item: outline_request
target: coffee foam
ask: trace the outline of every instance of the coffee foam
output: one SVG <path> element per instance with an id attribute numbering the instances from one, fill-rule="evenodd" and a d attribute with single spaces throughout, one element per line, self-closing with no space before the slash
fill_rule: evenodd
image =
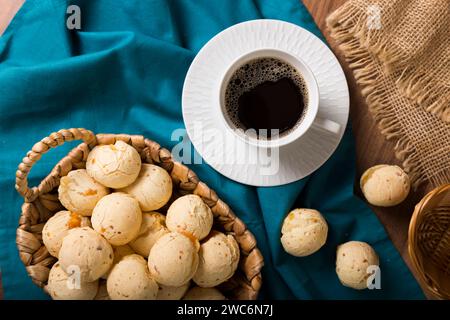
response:
<path id="1" fill-rule="evenodd" d="M 308 93 L 305 81 L 298 71 L 291 65 L 279 59 L 270 57 L 264 57 L 255 59 L 248 62 L 243 65 L 236 70 L 230 79 L 225 92 L 225 105 L 227 114 L 230 120 L 236 128 L 247 129 L 240 121 L 238 115 L 238 99 L 246 92 L 266 81 L 276 81 L 286 77 L 290 78 L 301 91 L 303 96 L 305 108 L 302 115 L 298 120 L 295 126 L 279 135 L 282 136 L 288 134 L 296 128 L 302 121 L 306 112 L 308 104 Z"/>

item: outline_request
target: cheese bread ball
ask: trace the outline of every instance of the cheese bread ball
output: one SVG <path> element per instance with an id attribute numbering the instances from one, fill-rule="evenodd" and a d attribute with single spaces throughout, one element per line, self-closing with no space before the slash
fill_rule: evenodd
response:
<path id="1" fill-rule="evenodd" d="M 281 242 L 285 251 L 294 256 L 301 257 L 310 255 L 319 250 L 325 243 L 327 238 L 328 228 L 327 223 L 319 211 L 312 209 L 295 209 L 288 214 L 283 223 L 281 232 L 282 232 Z"/>
<path id="2" fill-rule="evenodd" d="M 113 250 L 114 256 L 112 265 L 107 273 L 106 273 L 100 278 L 104 279 L 107 279 L 108 276 L 113 267 L 124 257 L 135 253 L 129 245 L 122 245 L 124 246 L 113 247 Z"/>
<path id="3" fill-rule="evenodd" d="M 75 275 L 69 278 L 69 277 L 60 266 L 60 263 L 56 262 L 51 269 L 49 275 L 48 281 L 47 290 L 51 297 L 55 300 L 92 300 L 96 296 L 98 289 L 98 281 L 89 282 L 85 282 L 79 281 Z"/>
<path id="4" fill-rule="evenodd" d="M 104 280 L 100 280 L 98 290 L 96 295 L 94 298 L 94 300 L 110 300 L 110 298 L 108 294 L 107 289 L 106 281 Z"/>
<path id="5" fill-rule="evenodd" d="M 79 269 L 81 281 L 86 281 L 90 282 L 98 279 L 109 270 L 113 261 L 113 250 L 110 244 L 100 235 L 89 227 L 71 229 L 68 234 L 63 240 L 59 255 L 59 262 L 62 268 L 65 272 L 69 273 L 77 269 Z"/>
<path id="6" fill-rule="evenodd" d="M 157 212 L 152 212 L 148 213 L 143 213 L 141 226 L 137 237 L 129 243 L 129 246 L 137 253 L 141 255 L 145 258 L 148 258 L 151 249 L 158 239 L 169 232 L 165 225 L 165 216 Z"/>
<path id="7" fill-rule="evenodd" d="M 59 251 L 61 247 L 63 239 L 68 233 L 70 229 L 81 227 L 90 226 L 91 224 L 89 218 L 81 216 L 79 214 L 67 211 L 59 211 L 53 216 L 48 220 L 44 226 L 42 233 L 42 239 L 45 246 L 50 254 L 55 257 L 58 257 Z"/>
<path id="8" fill-rule="evenodd" d="M 187 232 L 200 240 L 206 237 L 209 233 L 212 227 L 213 221 L 213 215 L 210 209 L 202 200 L 199 196 L 190 194 L 191 195 L 186 195 L 179 198 L 172 203 L 167 212 L 166 220 L 166 224 L 169 230 L 175 232 Z"/>
<path id="9" fill-rule="evenodd" d="M 187 283 L 183 285 L 180 287 L 173 287 L 161 285 L 159 285 L 159 289 L 157 297 L 157 300 L 180 300 L 186 293 L 189 288 L 191 282 L 187 282 Z"/>
<path id="10" fill-rule="evenodd" d="M 129 194 L 138 200 L 142 211 L 151 211 L 159 209 L 165 205 L 169 200 L 172 194 L 172 181 L 170 176 L 167 171 L 160 167 L 152 164 L 142 164 L 141 170 L 137 179 L 129 186 L 120 190 Z"/>
<path id="11" fill-rule="evenodd" d="M 75 212 L 84 216 L 90 216 L 96 204 L 101 198 L 109 193 L 109 189 L 96 181 L 92 177 L 88 175 L 87 171 L 83 169 L 70 171 L 67 176 L 63 176 L 60 180 L 60 184 L 58 190 L 59 199 L 64 207 L 73 212 Z"/>
<path id="12" fill-rule="evenodd" d="M 187 293 L 184 297 L 183 300 L 226 300 L 225 296 L 218 290 L 216 288 L 212 288 L 192 287 Z"/>
<path id="13" fill-rule="evenodd" d="M 86 169 L 88 174 L 97 181 L 107 187 L 114 188 L 123 188 L 129 185 L 135 181 L 140 171 L 141 165 L 141 159 L 139 154 L 135 148 L 122 141 L 118 141 L 113 145 L 101 145 L 95 147 L 89 152 L 86 163 Z"/>
<path id="14" fill-rule="evenodd" d="M 115 246 L 120 246 L 126 244 L 135 238 L 139 232 L 142 220 L 142 214 L 137 200 L 128 194 L 117 192 L 108 195 L 102 198 L 97 204 L 92 213 L 91 222 L 94 229 L 108 240 L 109 243 Z"/>
<path id="15" fill-rule="evenodd" d="M 409 193 L 410 189 L 410 180 L 408 176 L 400 167 L 393 165 L 379 165 L 372 167 L 365 171 L 360 180 L 360 186 L 363 193 L 368 202 L 372 204 L 372 205 L 384 207 L 394 206 L 405 200 Z"/>
<path id="16" fill-rule="evenodd" d="M 240 254 L 238 244 L 233 236 L 224 234 L 219 232 L 213 231 L 212 235 L 207 238 L 207 240 L 202 243 L 199 252 L 199 265 L 197 271 L 192 280 L 200 287 L 214 287 L 232 277 L 238 266 Z"/>
<path id="17" fill-rule="evenodd" d="M 139 255 L 133 254 L 124 257 L 114 266 L 107 280 L 107 290 L 109 295 L 112 300 L 155 300 L 158 292 L 158 285 L 149 273 L 146 260 Z"/>
<path id="18" fill-rule="evenodd" d="M 199 248 L 199 244 L 197 240 L 176 232 L 172 232 L 163 236 L 155 243 L 151 249 L 148 261 L 149 270 L 155 280 L 160 284 L 168 286 L 179 287 L 187 283 L 193 276 L 197 270 L 199 259 L 198 252 Z"/>
<path id="19" fill-rule="evenodd" d="M 379 259 L 373 248 L 365 242 L 351 241 L 338 246 L 336 256 L 336 272 L 342 284 L 345 286 L 360 290 L 367 288 L 367 279 L 371 274 L 367 272 L 367 268 L 372 265 L 379 266 Z"/>

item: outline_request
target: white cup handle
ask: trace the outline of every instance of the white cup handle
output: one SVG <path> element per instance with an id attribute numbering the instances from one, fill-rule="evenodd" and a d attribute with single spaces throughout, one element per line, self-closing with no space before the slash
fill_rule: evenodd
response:
<path id="1" fill-rule="evenodd" d="M 341 125 L 331 120 L 318 117 L 317 116 L 312 125 L 314 127 L 335 134 L 339 134 L 341 130 Z"/>

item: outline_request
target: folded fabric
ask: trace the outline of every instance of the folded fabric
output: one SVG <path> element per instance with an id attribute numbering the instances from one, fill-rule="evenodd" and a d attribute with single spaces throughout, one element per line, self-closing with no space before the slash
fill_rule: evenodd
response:
<path id="1" fill-rule="evenodd" d="M 242 21 L 264 18 L 280 19 L 297 24 L 321 36 L 305 8 L 297 0 L 179 1 L 108 1 L 28 0 L 0 40 L 0 168 L 1 172 L 0 219 L 0 239 L 3 245 L 0 256 L 5 298 L 46 298 L 41 289 L 31 283 L 19 258 L 15 245 L 15 230 L 22 200 L 13 188 L 16 166 L 33 143 L 59 128 L 85 127 L 97 133 L 105 132 L 141 134 L 171 149 L 178 141 L 171 141 L 171 132 L 183 126 L 180 101 L 184 77 L 195 54 L 213 36 L 225 28 Z M 416 299 L 423 298 L 422 292 L 375 216 L 365 204 L 353 195 L 354 169 L 353 139 L 349 127 L 337 151 L 327 163 L 310 177 L 288 185 L 270 188 L 257 188 L 243 185 L 225 178 L 204 163 L 190 167 L 227 202 L 255 235 L 265 260 L 261 298 L 292 299 Z M 311 207 L 320 210 L 327 220 L 330 228 L 328 242 L 318 253 L 305 258 L 296 258 L 285 253 L 280 242 L 281 221 L 292 207 Z M 337 245 L 348 240 L 368 241 L 378 253 L 381 261 L 381 290 L 356 291 L 342 286 L 335 273 L 335 252 Z M 49 169 L 75 145 L 70 143 L 48 153 L 31 172 L 30 184 L 35 185 L 47 174 Z M 66 25 L 66 9 L 70 2 L 81 7 L 81 30 L 67 30 Z"/>
<path id="2" fill-rule="evenodd" d="M 429 182 L 433 187 L 450 182 L 450 2 L 446 0 L 432 0 L 428 1 L 416 0 L 350 0 L 328 17 L 327 22 L 331 35 L 338 43 L 349 64 L 373 114 L 386 138 L 396 141 L 396 155 L 403 163 L 403 167 L 412 179 L 414 187 L 418 187 L 422 182 Z"/>

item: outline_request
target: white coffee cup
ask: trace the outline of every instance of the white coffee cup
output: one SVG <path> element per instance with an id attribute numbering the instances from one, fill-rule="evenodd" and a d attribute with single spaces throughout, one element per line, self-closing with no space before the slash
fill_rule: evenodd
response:
<path id="1" fill-rule="evenodd" d="M 260 49 L 249 52 L 242 55 L 236 59 L 227 67 L 223 77 L 221 79 L 219 87 L 217 91 L 218 96 L 217 103 L 218 112 L 217 113 L 228 129 L 232 131 L 238 138 L 242 139 L 247 143 L 258 147 L 273 148 L 284 146 L 293 143 L 305 134 L 313 126 L 321 130 L 327 131 L 333 134 L 339 134 L 341 127 L 339 124 L 327 119 L 322 119 L 317 116 L 319 108 L 319 89 L 315 78 L 312 72 L 306 64 L 299 58 L 278 49 L 266 48 L 268 49 Z M 242 66 L 251 61 L 260 58 L 269 58 L 267 57 L 275 58 L 289 64 L 297 70 L 304 80 L 307 88 L 308 99 L 305 108 L 305 113 L 298 124 L 288 133 L 268 139 L 263 139 L 259 138 L 254 130 L 249 130 L 245 131 L 234 124 L 227 113 L 225 105 L 225 92 L 230 80 L 235 72 Z"/>

